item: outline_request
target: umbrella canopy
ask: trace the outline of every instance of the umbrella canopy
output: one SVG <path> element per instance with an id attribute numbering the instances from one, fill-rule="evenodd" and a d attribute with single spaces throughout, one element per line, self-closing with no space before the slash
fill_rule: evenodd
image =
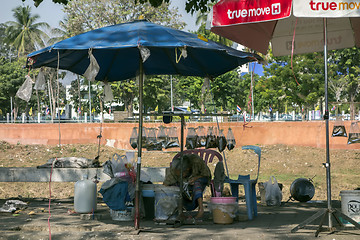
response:
<path id="1" fill-rule="evenodd" d="M 145 48 L 150 54 L 147 60 L 143 64 L 143 73 L 146 75 L 158 75 L 165 74 L 189 76 L 216 77 L 250 61 L 260 60 L 260 57 L 255 54 L 242 52 L 206 39 L 197 35 L 152 23 L 146 20 L 135 21 L 101 28 L 81 34 L 59 42 L 28 55 L 29 60 L 28 65 L 32 63 L 32 67 L 38 67 L 45 66 L 57 68 L 58 64 L 58 52 L 59 54 L 59 68 L 68 70 L 78 74 L 83 74 L 89 66 L 90 60 L 88 56 L 88 50 L 92 50 L 92 53 L 100 66 L 100 70 L 95 79 L 99 80 L 114 81 L 123 80 L 135 77 L 138 73 L 139 69 L 139 63 L 141 59 L 140 49 Z"/>
<path id="2" fill-rule="evenodd" d="M 327 50 L 346 48 L 355 46 L 360 47 L 360 0 L 324 0 L 320 1 L 310 0 L 265 0 L 261 1 L 251 0 L 222 0 L 214 6 L 213 11 L 211 31 L 258 51 L 266 54 L 270 41 L 272 46 L 273 55 L 278 56 L 303 53 L 307 53 L 317 51 L 324 51 L 325 75 L 325 112 L 324 116 L 326 127 L 326 172 L 328 209 L 324 212 L 309 218 L 309 222 L 319 217 L 323 214 L 329 214 L 328 218 L 329 228 L 332 229 L 332 222 L 331 215 L 343 217 L 345 216 L 341 213 L 334 211 L 331 206 L 331 188 L 330 165 L 329 142 L 329 122 L 327 68 Z M 291 231 L 296 231 L 306 225 L 308 221 L 304 222 Z M 360 229 L 360 225 L 355 222 L 351 223 Z M 291 10 L 293 6 L 294 16 L 291 16 Z M 315 235 L 319 233 L 322 223 Z"/>
<path id="3" fill-rule="evenodd" d="M 213 7 L 213 15 L 211 21 L 212 24 L 211 31 L 266 55 L 270 42 L 274 56 L 279 56 L 290 55 L 292 52 L 292 42 L 295 34 L 295 44 L 293 52 L 295 54 L 307 53 L 323 51 L 324 47 L 323 36 L 324 32 L 323 21 L 322 17 L 327 17 L 328 50 L 338 49 L 352 47 L 360 47 L 360 12 L 359 7 L 354 7 L 360 4 L 360 0 L 335 0 L 327 1 L 325 0 L 320 3 L 310 0 L 278 0 L 274 1 L 236 0 L 222 0 Z M 294 15 L 291 15 L 292 4 L 293 8 Z"/>

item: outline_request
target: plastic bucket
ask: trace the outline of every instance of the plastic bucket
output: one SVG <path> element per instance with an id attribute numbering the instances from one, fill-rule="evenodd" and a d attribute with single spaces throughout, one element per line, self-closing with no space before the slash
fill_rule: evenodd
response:
<path id="1" fill-rule="evenodd" d="M 144 205 L 145 215 L 145 219 L 150 220 L 154 219 L 155 214 L 154 216 L 155 198 L 154 185 L 152 184 L 145 184 L 143 185 L 142 196 Z"/>
<path id="2" fill-rule="evenodd" d="M 154 188 L 155 194 L 155 220 L 174 220 L 178 217 L 178 213 L 177 209 L 179 205 L 179 201 L 181 200 L 180 195 L 180 191 L 179 187 L 173 186 L 165 186 L 159 185 Z"/>
<path id="3" fill-rule="evenodd" d="M 232 224 L 237 210 L 237 206 L 236 197 L 213 197 L 210 199 L 213 218 L 213 222 L 217 224 Z"/>
<path id="4" fill-rule="evenodd" d="M 359 223 L 360 223 L 360 190 L 349 190 L 345 191 L 340 191 L 341 203 L 341 209 L 342 213 L 353 219 L 355 221 Z M 341 219 L 344 224 L 352 224 L 347 221 L 343 219 Z"/>

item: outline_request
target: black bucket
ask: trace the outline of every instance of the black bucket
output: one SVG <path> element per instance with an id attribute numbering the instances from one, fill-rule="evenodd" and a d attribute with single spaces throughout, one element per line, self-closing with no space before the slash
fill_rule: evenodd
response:
<path id="1" fill-rule="evenodd" d="M 291 184 L 290 189 L 291 197 L 296 200 L 300 202 L 305 202 L 310 201 L 313 197 L 315 193 L 315 189 L 311 179 L 302 178 L 298 178 Z"/>

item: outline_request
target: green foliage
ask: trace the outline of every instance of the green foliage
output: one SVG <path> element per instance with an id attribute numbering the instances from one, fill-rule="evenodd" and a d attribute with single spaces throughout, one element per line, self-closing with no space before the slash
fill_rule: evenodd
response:
<path id="1" fill-rule="evenodd" d="M 273 94 L 279 94 L 276 97 L 281 99 L 283 101 L 280 102 L 273 99 L 278 104 L 283 104 L 286 102 L 290 102 L 292 106 L 297 106 L 298 108 L 303 105 L 307 107 L 314 106 L 320 98 L 324 96 L 324 70 L 323 53 L 312 53 L 314 54 L 297 55 L 293 56 L 293 60 L 292 64 L 290 56 L 274 58 L 269 67 L 265 67 L 266 77 L 262 82 L 262 85 L 256 87 L 258 91 Z M 267 97 L 265 93 L 261 96 Z M 314 91 L 315 88 L 318 91 Z"/>
<path id="2" fill-rule="evenodd" d="M 17 91 L 23 83 L 28 72 L 27 70 L 23 68 L 26 59 L 22 58 L 12 62 L 0 56 L 0 108 L 2 113 L 5 114 L 11 112 L 10 108 L 11 96 L 13 100 L 13 104 L 21 108 L 25 109 L 26 102 L 22 100 L 15 97 Z M 30 101 L 30 104 L 33 104 L 35 102 L 35 98 L 33 96 Z"/>
<path id="3" fill-rule="evenodd" d="M 29 6 L 23 7 L 24 6 L 19 6 L 13 9 L 14 14 L 13 15 L 16 21 L 10 21 L 6 23 L 7 26 L 5 32 L 6 36 L 4 40 L 11 45 L 15 47 L 17 51 L 19 56 L 29 53 L 35 50 L 37 45 L 44 48 L 44 40 L 48 38 L 47 34 L 39 28 L 49 28 L 48 24 L 44 22 L 35 22 L 41 17 L 37 14 L 33 15 Z"/>
<path id="4" fill-rule="evenodd" d="M 134 1 L 120 0 L 106 0 L 102 1 L 92 0 L 78 0 L 67 3 L 69 4 L 64 7 L 64 11 L 67 15 L 67 20 L 65 24 L 66 31 L 72 36 L 88 31 L 110 25 L 123 23 L 139 19 L 141 17 L 149 20 L 154 23 L 160 24 L 178 29 L 184 29 L 185 23 L 181 21 L 177 9 L 170 9 L 168 3 L 162 3 L 158 8 L 153 7 L 148 3 L 141 4 Z"/>

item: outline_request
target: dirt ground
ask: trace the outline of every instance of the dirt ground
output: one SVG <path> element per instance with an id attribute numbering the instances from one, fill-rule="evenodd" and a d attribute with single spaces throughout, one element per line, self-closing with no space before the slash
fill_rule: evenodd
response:
<path id="1" fill-rule="evenodd" d="M 275 176 L 278 181 L 283 184 L 283 201 L 287 201 L 291 195 L 289 190 L 292 182 L 298 178 L 312 178 L 315 188 L 315 194 L 312 200 L 326 200 L 326 170 L 322 163 L 326 162 L 325 149 L 321 149 L 309 147 L 278 145 L 269 145 L 265 146 L 258 146 L 262 149 L 261 164 L 259 178 L 259 182 L 263 182 L 268 181 L 271 175 Z M 94 144 L 82 145 L 68 145 L 56 146 L 34 145 L 12 145 L 5 142 L 0 142 L 0 167 L 35 167 L 46 163 L 48 159 L 55 157 L 82 157 L 93 159 L 99 154 L 100 163 L 103 163 L 112 157 L 114 153 L 122 155 L 125 151 L 105 146 L 101 146 L 99 151 L 98 145 Z M 331 172 L 331 180 L 332 200 L 340 200 L 339 193 L 343 190 L 353 190 L 360 187 L 360 149 L 355 150 L 330 150 Z M 225 150 L 226 165 L 231 178 L 235 178 L 239 174 L 251 174 L 252 178 L 256 178 L 257 166 L 257 157 L 252 151 L 248 151 L 241 150 L 241 146 L 236 146 L 232 151 Z M 49 183 L 2 183 L 0 186 L 0 199 L 19 198 L 49 198 Z M 155 151 L 143 151 L 142 162 L 142 167 L 163 167 L 168 166 L 173 156 L 177 153 L 178 149 L 174 148 L 167 152 Z M 73 197 L 74 191 L 74 183 L 52 183 L 52 198 L 60 199 Z M 213 170 L 216 162 L 209 167 Z"/>

